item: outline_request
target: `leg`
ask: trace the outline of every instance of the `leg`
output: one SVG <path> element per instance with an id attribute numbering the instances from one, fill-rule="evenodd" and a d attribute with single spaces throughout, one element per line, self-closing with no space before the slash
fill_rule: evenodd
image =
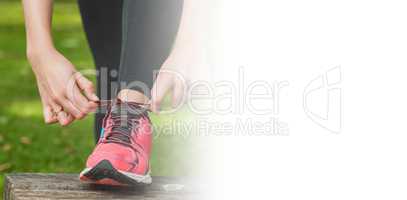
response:
<path id="1" fill-rule="evenodd" d="M 86 168 L 80 174 L 80 180 L 99 184 L 118 185 L 149 184 L 152 180 L 150 174 L 150 159 L 152 140 L 152 128 L 148 113 L 144 106 L 139 104 L 145 102 L 150 95 L 150 89 L 153 84 L 153 70 L 159 68 L 167 57 L 169 53 L 178 28 L 178 23 L 181 12 L 182 0 L 124 0 L 123 9 L 123 28 L 122 45 L 119 74 L 119 78 L 121 85 L 118 92 L 118 98 L 123 101 L 115 101 L 106 116 L 101 141 L 87 160 Z"/>
<path id="2" fill-rule="evenodd" d="M 153 84 L 154 78 L 154 71 L 158 70 L 170 53 L 177 32 L 182 9 L 183 0 L 124 0 L 123 13 L 123 35 L 122 52 L 120 66 L 119 78 L 121 85 L 120 87 L 119 98 L 126 100 L 135 101 L 141 103 L 150 97 L 150 90 Z"/>
<path id="3" fill-rule="evenodd" d="M 97 92 L 99 97 L 103 100 L 108 100 L 112 99 L 112 94 L 116 90 L 115 85 L 117 85 L 117 75 L 120 61 L 122 28 L 121 24 L 122 18 L 122 8 L 123 0 L 100 0 L 96 1 L 86 0 L 78 0 L 80 10 L 84 27 L 89 45 L 91 49 L 95 64 L 98 73 L 97 78 Z M 95 116 L 95 141 L 98 141 L 101 129 L 101 125 L 104 113 L 97 112 Z"/>

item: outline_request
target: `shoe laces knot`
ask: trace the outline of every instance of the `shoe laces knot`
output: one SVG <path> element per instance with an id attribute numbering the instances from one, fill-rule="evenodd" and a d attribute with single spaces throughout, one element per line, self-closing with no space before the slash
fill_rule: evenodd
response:
<path id="1" fill-rule="evenodd" d="M 147 109 L 145 108 L 145 104 L 130 102 L 121 103 L 119 102 L 112 107 L 110 112 L 111 126 L 105 128 L 111 128 L 110 133 L 106 136 L 105 141 L 107 143 L 118 143 L 127 145 L 131 145 L 131 141 L 132 133 L 134 129 L 138 129 L 140 125 L 141 118 L 149 119 L 148 116 Z"/>

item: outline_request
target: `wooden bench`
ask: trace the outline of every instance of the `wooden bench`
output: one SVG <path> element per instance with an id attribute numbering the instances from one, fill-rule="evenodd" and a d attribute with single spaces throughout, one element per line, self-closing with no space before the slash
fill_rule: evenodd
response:
<path id="1" fill-rule="evenodd" d="M 4 200 L 40 199 L 133 199 L 137 200 L 146 199 L 152 200 L 181 199 L 199 199 L 200 196 L 197 187 L 192 186 L 192 182 L 185 178 L 165 177 L 153 177 L 153 184 L 146 186 L 122 187 L 112 187 L 89 184 L 79 182 L 77 174 L 49 174 L 27 173 L 18 173 L 16 174 L 9 174 L 5 176 Z"/>

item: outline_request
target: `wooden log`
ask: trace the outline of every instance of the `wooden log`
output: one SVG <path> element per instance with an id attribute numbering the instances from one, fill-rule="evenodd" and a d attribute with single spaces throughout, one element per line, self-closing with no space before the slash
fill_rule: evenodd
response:
<path id="1" fill-rule="evenodd" d="M 192 199 L 200 199 L 200 195 L 198 191 L 198 187 L 194 186 L 191 181 L 185 178 L 173 177 L 153 177 L 153 184 L 146 186 L 122 187 L 117 187 L 97 185 L 84 183 L 79 182 L 77 174 L 52 174 L 30 173 L 17 173 L 15 174 L 9 174 L 5 176 L 4 200 L 46 199 L 127 199 L 142 200 L 146 199 L 151 200 L 161 199 L 159 200 Z"/>

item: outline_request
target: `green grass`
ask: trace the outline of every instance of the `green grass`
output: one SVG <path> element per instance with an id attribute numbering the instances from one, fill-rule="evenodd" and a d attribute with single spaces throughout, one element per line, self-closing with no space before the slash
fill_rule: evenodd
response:
<path id="1" fill-rule="evenodd" d="M 3 178 L 5 173 L 16 172 L 79 172 L 83 167 L 87 157 L 93 147 L 93 117 L 75 123 L 69 127 L 63 128 L 57 125 L 45 125 L 42 118 L 41 105 L 37 91 L 34 77 L 25 56 L 25 37 L 24 26 L 20 2 L 5 1 L 0 3 L 0 120 L 0 187 L 3 188 Z M 56 3 L 54 11 L 54 40 L 57 47 L 65 56 L 82 69 L 91 68 L 93 64 L 82 28 L 77 6 L 74 2 Z M 181 158 L 196 153 L 188 147 L 192 139 L 180 137 L 173 134 L 155 133 L 160 136 L 155 138 L 152 160 L 152 170 L 154 175 L 188 175 L 189 164 Z M 152 116 L 153 123 L 167 123 L 180 115 Z"/>

